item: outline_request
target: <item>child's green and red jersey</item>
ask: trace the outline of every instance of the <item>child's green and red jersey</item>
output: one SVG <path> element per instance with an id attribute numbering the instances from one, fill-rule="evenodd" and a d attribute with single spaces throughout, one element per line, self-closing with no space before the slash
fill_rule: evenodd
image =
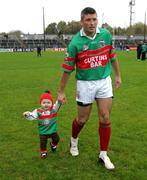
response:
<path id="1" fill-rule="evenodd" d="M 38 108 L 37 110 L 38 120 L 38 124 L 39 134 L 43 135 L 47 134 L 49 135 L 54 133 L 57 132 L 57 112 L 53 110 L 50 112 L 42 110 L 44 109 Z"/>
<path id="2" fill-rule="evenodd" d="M 50 135 L 57 132 L 57 125 L 58 115 L 57 113 L 60 108 L 61 105 L 62 104 L 57 101 L 56 102 L 54 105 L 52 110 L 51 111 L 47 110 L 48 111 L 43 110 L 42 107 L 38 108 L 31 112 L 30 111 L 26 117 L 27 120 L 37 120 L 38 122 L 38 127 L 40 136 L 41 135 Z"/>
<path id="3" fill-rule="evenodd" d="M 78 32 L 72 39 L 67 49 L 66 54 L 63 65 L 62 65 L 64 72 L 66 72 L 71 73 L 76 67 L 76 79 L 79 80 L 96 80 L 103 79 L 110 75 L 112 71 L 111 61 L 115 60 L 116 58 L 116 53 L 112 45 L 112 37 L 109 31 L 103 28 L 99 28 L 94 38 L 90 38 L 85 35 L 82 35 L 82 31 Z"/>

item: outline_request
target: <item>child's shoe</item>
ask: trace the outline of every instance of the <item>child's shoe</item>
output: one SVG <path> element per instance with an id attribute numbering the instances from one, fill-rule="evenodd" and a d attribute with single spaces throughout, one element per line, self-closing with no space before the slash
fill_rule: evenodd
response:
<path id="1" fill-rule="evenodd" d="M 47 157 L 47 152 L 41 152 L 41 159 L 46 159 Z"/>
<path id="2" fill-rule="evenodd" d="M 57 145 L 53 145 L 51 142 L 50 145 L 52 152 L 55 152 L 57 148 Z"/>

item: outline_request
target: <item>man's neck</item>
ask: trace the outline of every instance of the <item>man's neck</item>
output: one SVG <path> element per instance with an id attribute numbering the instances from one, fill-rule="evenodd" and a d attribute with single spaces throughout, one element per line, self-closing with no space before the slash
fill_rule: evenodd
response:
<path id="1" fill-rule="evenodd" d="M 93 38 L 95 36 L 96 32 L 96 31 L 92 33 L 86 32 L 84 30 L 85 35 L 90 37 Z"/>
<path id="2" fill-rule="evenodd" d="M 96 35 L 96 31 L 95 33 L 89 33 L 84 31 L 85 35 L 86 36 L 90 39 L 94 39 Z"/>

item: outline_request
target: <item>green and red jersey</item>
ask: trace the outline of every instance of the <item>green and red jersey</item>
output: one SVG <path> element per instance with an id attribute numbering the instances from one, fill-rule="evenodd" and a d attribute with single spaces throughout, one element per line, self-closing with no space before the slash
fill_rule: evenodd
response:
<path id="1" fill-rule="evenodd" d="M 72 71 L 76 69 L 76 79 L 79 80 L 96 80 L 103 79 L 110 75 L 112 71 L 111 61 L 115 60 L 116 58 L 116 53 L 112 45 L 112 37 L 109 31 L 103 28 L 99 28 L 94 38 L 87 37 L 86 35 L 83 35 L 83 30 L 82 30 L 75 35 L 71 41 L 67 49 L 66 53 L 66 57 L 64 58 L 64 62 L 62 66 L 65 73 L 66 72 L 71 73 Z"/>
<path id="2" fill-rule="evenodd" d="M 143 52 L 147 52 L 147 45 L 145 44 L 143 44 L 141 48 L 142 52 L 141 50 L 142 54 Z"/>
<path id="3" fill-rule="evenodd" d="M 51 111 L 47 110 L 48 111 L 43 110 L 42 107 L 38 108 L 31 112 L 30 111 L 26 117 L 27 120 L 37 120 L 38 122 L 38 127 L 40 136 L 41 135 L 50 135 L 56 132 L 57 132 L 57 127 L 58 115 L 57 113 L 60 108 L 61 105 L 62 104 L 57 101 L 56 102 L 54 105 L 52 110 Z"/>
<path id="4" fill-rule="evenodd" d="M 57 111 L 56 113 L 53 109 L 51 112 L 45 111 L 43 109 L 39 108 L 37 110 L 38 120 L 38 124 L 39 134 L 43 135 L 47 134 L 49 135 L 53 133 L 57 132 Z"/>

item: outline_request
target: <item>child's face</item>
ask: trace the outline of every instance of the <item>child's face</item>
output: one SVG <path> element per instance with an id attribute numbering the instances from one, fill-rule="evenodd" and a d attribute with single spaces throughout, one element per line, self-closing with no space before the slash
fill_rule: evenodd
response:
<path id="1" fill-rule="evenodd" d="M 41 107 L 45 110 L 51 110 L 52 105 L 52 101 L 48 99 L 43 99 L 41 102 Z"/>

